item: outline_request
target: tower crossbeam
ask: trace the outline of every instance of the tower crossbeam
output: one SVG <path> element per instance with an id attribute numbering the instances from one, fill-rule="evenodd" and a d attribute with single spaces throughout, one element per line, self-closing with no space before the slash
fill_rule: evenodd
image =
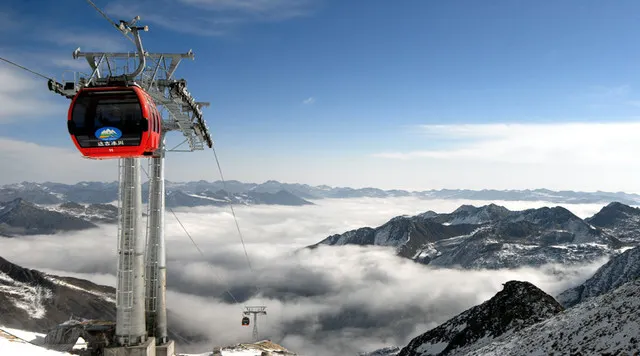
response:
<path id="1" fill-rule="evenodd" d="M 148 63 L 139 75 L 129 80 L 127 84 L 136 84 L 143 88 L 154 100 L 156 104 L 168 112 L 163 119 L 163 131 L 181 131 L 188 145 L 190 151 L 203 150 L 207 147 L 212 148 L 213 142 L 207 125 L 203 118 L 202 107 L 208 107 L 210 103 L 196 101 L 187 88 L 186 79 L 175 79 L 174 74 L 183 58 L 194 59 L 194 53 L 190 50 L 185 53 L 151 53 L 145 52 L 144 56 Z M 131 62 L 139 59 L 140 55 L 136 53 L 96 52 L 81 52 L 79 47 L 73 53 L 73 59 L 85 58 L 91 69 L 91 74 L 79 73 L 72 82 L 60 83 L 49 81 L 49 89 L 70 99 L 84 86 L 96 86 L 107 85 L 121 72 L 127 72 L 131 66 Z"/>

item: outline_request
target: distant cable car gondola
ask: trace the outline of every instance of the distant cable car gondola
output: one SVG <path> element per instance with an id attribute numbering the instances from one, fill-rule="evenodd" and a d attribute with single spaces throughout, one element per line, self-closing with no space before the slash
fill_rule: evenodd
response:
<path id="1" fill-rule="evenodd" d="M 122 158 L 130 158 L 150 156 L 159 148 L 161 137 L 161 117 L 151 96 L 137 85 L 113 86 L 81 88 L 72 100 L 68 113 L 68 131 L 74 143 L 83 156 L 95 159 Z"/>
<path id="2" fill-rule="evenodd" d="M 242 326 L 248 326 L 250 323 L 250 319 L 247 317 L 243 317 L 242 320 Z"/>

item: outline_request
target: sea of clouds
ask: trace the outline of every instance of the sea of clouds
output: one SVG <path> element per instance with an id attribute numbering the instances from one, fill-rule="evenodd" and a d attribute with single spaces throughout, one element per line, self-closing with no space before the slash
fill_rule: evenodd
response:
<path id="1" fill-rule="evenodd" d="M 299 207 L 273 206 L 236 206 L 235 210 L 246 249 L 246 256 L 230 208 L 201 207 L 173 209 L 200 250 L 201 254 L 169 211 L 165 216 L 168 272 L 168 308 L 172 311 L 170 325 L 179 325 L 181 330 L 205 335 L 210 339 L 206 343 L 177 345 L 180 352 L 205 352 L 215 346 L 250 341 L 252 328 L 240 325 L 244 305 L 266 305 L 269 314 L 259 320 L 260 338 L 267 338 L 303 355 L 352 355 L 390 345 L 404 346 L 409 340 L 465 310 L 490 298 L 509 280 L 527 280 L 553 296 L 585 280 L 606 260 L 584 266 L 549 266 L 508 270 L 469 271 L 449 269 L 433 269 L 396 256 L 388 248 L 349 246 L 302 249 L 331 235 L 366 226 L 377 227 L 397 215 L 413 215 L 430 210 L 442 213 L 450 212 L 463 204 L 481 206 L 490 202 L 458 200 L 426 200 L 415 198 L 364 198 L 360 199 L 326 199 L 314 201 L 316 205 Z M 51 273 L 85 278 L 101 284 L 115 285 L 117 226 L 103 225 L 96 229 L 60 235 L 0 239 L 1 256 L 17 264 Z M 592 215 L 603 207 L 598 204 L 563 204 L 572 212 L 582 218 Z M 512 210 L 561 205 L 555 203 L 493 201 Z"/>

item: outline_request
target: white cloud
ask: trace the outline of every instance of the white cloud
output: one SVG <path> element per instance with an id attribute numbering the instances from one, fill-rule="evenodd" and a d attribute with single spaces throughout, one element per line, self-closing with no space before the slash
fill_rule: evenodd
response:
<path id="1" fill-rule="evenodd" d="M 303 104 L 307 104 L 306 105 L 315 103 L 316 99 L 314 97 L 310 97 L 308 98 L 304 100 L 303 99 Z"/>
<path id="2" fill-rule="evenodd" d="M 424 160 L 433 176 L 439 176 L 443 180 L 450 178 L 451 186 L 471 186 L 463 183 L 473 177 L 473 187 L 492 188 L 523 187 L 539 187 L 575 189 L 590 189 L 638 191 L 638 169 L 634 168 L 640 145 L 637 135 L 640 130 L 640 122 L 615 122 L 611 123 L 509 124 L 425 125 L 419 127 L 430 145 L 441 147 L 422 150 L 375 153 L 373 157 L 403 160 Z"/>
<path id="3" fill-rule="evenodd" d="M 82 180 L 112 181 L 117 179 L 117 160 L 103 160 L 99 161 L 82 158 L 81 154 L 76 150 L 69 137 L 69 148 L 53 147 L 4 137 L 0 137 L 0 166 L 2 170 L 0 177 L 0 184 L 7 184 L 26 180 L 39 182 L 50 181 L 65 183 L 75 183 Z"/>
<path id="4" fill-rule="evenodd" d="M 183 352 L 203 352 L 213 345 L 226 345 L 250 340 L 251 329 L 239 326 L 243 305 L 258 304 L 267 306 L 270 314 L 259 322 L 261 335 L 304 355 L 348 355 L 392 344 L 403 345 L 411 338 L 456 314 L 493 296 L 507 280 L 528 280 L 553 295 L 586 279 L 601 263 L 578 267 L 549 266 L 543 269 L 525 268 L 510 270 L 486 271 L 436 270 L 395 256 L 388 249 L 355 247 L 323 248 L 293 253 L 300 247 L 312 244 L 329 235 L 364 226 L 376 226 L 399 214 L 413 214 L 430 210 L 447 213 L 466 201 L 428 201 L 411 198 L 388 199 L 333 199 L 317 201 L 318 205 L 301 207 L 237 206 L 236 210 L 255 272 L 250 273 L 228 208 L 175 209 L 177 214 L 205 255 L 201 257 L 170 213 L 166 218 L 166 233 L 168 257 L 168 307 L 177 314 L 170 323 L 180 322 L 188 330 L 210 335 L 211 341 L 189 348 L 180 347 Z M 116 256 L 116 225 L 108 225 L 101 228 L 57 236 L 39 236 L 0 240 L 1 256 L 26 267 L 44 269 L 113 285 Z M 586 217 L 600 208 L 596 206 L 564 205 Z M 535 202 L 508 202 L 505 206 L 515 209 L 554 204 Z M 220 301 L 229 287 L 241 304 L 228 304 Z M 247 294 L 257 283 L 264 295 L 246 300 Z M 488 203 L 475 201 L 476 206 Z"/>
<path id="5" fill-rule="evenodd" d="M 66 70 L 72 70 L 72 71 L 84 73 L 84 76 L 88 77 L 91 73 L 91 69 L 86 61 L 82 58 L 78 59 L 73 59 L 70 54 L 67 58 L 60 56 L 50 57 L 50 63 L 58 67 L 63 68 Z M 73 81 L 73 76 L 69 73 L 65 73 L 68 77 L 58 79 L 57 77 L 56 80 L 61 83 L 65 81 Z"/>
<path id="6" fill-rule="evenodd" d="M 112 16 L 130 16 L 131 12 L 141 15 L 141 20 L 173 31 L 208 36 L 219 36 L 227 34 L 244 24 L 259 22 L 272 22 L 283 21 L 312 14 L 316 9 L 319 0 L 182 0 L 178 2 L 155 2 L 140 0 L 134 6 L 129 2 L 119 1 L 110 3 L 104 8 L 105 12 Z M 186 17 L 190 21 L 183 21 Z"/>
<path id="7" fill-rule="evenodd" d="M 120 52 L 135 51 L 135 46 L 115 29 L 103 32 L 69 31 L 57 30 L 48 33 L 42 38 L 56 44 L 69 47 L 69 58 L 71 58 L 71 53 L 79 46 L 83 52 L 93 51 L 108 52 Z M 144 40 L 145 33 L 141 34 Z"/>
<path id="8" fill-rule="evenodd" d="M 263 20 L 283 20 L 308 14 L 314 2 L 313 0 L 181 0 L 183 3 L 210 10 L 220 12 L 238 12 L 247 14 Z"/>
<path id="9" fill-rule="evenodd" d="M 581 91 L 569 96 L 569 100 L 592 109 L 618 109 L 627 105 L 638 106 L 638 95 L 629 84 L 621 84 L 619 85 L 615 85 L 605 86 L 601 85 L 588 87 Z"/>
<path id="10" fill-rule="evenodd" d="M 46 80 L 42 79 L 34 79 L 31 74 L 24 74 L 21 69 L 10 67 L 4 62 L 0 64 L 0 81 L 5 84 L 0 87 L 0 125 L 4 123 L 15 122 L 23 118 L 40 119 L 49 116 L 51 112 L 58 111 L 63 107 L 55 103 L 46 86 Z"/>
<path id="11" fill-rule="evenodd" d="M 479 124 L 457 125 L 424 125 L 420 128 L 429 139 L 446 139 L 467 140 L 458 146 L 446 149 L 436 149 L 417 151 L 382 153 L 375 155 L 379 157 L 406 159 L 418 158 L 461 159 L 467 158 L 490 161 L 499 161 L 513 163 L 550 164 L 590 162 L 590 164 L 629 163 L 634 159 L 634 149 L 640 148 L 640 143 L 636 138 L 636 133 L 640 128 L 640 121 L 631 123 L 573 123 L 551 124 Z"/>

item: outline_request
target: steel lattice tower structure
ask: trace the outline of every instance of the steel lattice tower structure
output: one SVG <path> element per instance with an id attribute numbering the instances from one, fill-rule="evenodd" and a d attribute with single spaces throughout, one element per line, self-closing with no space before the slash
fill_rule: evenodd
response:
<path id="1" fill-rule="evenodd" d="M 266 308 L 266 306 L 246 306 L 243 315 L 247 316 L 249 315 L 253 315 L 253 330 L 252 337 L 254 341 L 255 342 L 259 341 L 258 338 L 259 334 L 258 333 L 258 328 L 257 319 L 258 315 L 267 315 Z"/>
<path id="2" fill-rule="evenodd" d="M 149 196 L 146 245 L 144 239 L 142 220 L 141 178 L 140 174 L 141 158 L 119 158 L 119 197 L 118 252 L 116 296 L 116 343 L 121 346 L 138 346 L 149 337 L 154 337 L 159 346 L 168 342 L 166 306 L 166 255 L 164 233 L 165 193 L 164 161 L 166 152 L 189 152 L 214 147 L 207 125 L 202 116 L 201 108 L 210 105 L 205 102 L 196 102 L 187 89 L 185 79 L 174 79 L 175 71 L 183 58 L 195 59 L 191 50 L 185 53 L 151 53 L 144 51 L 138 31 L 148 31 L 148 27 L 133 27 L 140 18 L 136 17 L 130 22 L 121 21 L 118 29 L 127 36 L 132 32 L 137 49 L 135 53 L 81 52 L 79 47 L 73 53 L 73 59 L 85 58 L 91 69 L 91 75 L 75 75 L 74 79 L 63 84 L 49 79 L 49 90 L 72 99 L 81 87 L 106 85 L 110 79 L 117 78 L 131 84 L 135 83 L 147 91 L 161 109 L 166 110 L 162 122 L 162 145 L 150 158 L 149 171 Z M 180 131 L 184 137 L 184 141 L 173 149 L 165 150 L 165 135 L 171 131 Z M 138 62 L 137 67 L 131 74 L 119 74 L 120 71 L 128 73 L 131 61 Z M 176 150 L 186 143 L 189 148 Z"/>

